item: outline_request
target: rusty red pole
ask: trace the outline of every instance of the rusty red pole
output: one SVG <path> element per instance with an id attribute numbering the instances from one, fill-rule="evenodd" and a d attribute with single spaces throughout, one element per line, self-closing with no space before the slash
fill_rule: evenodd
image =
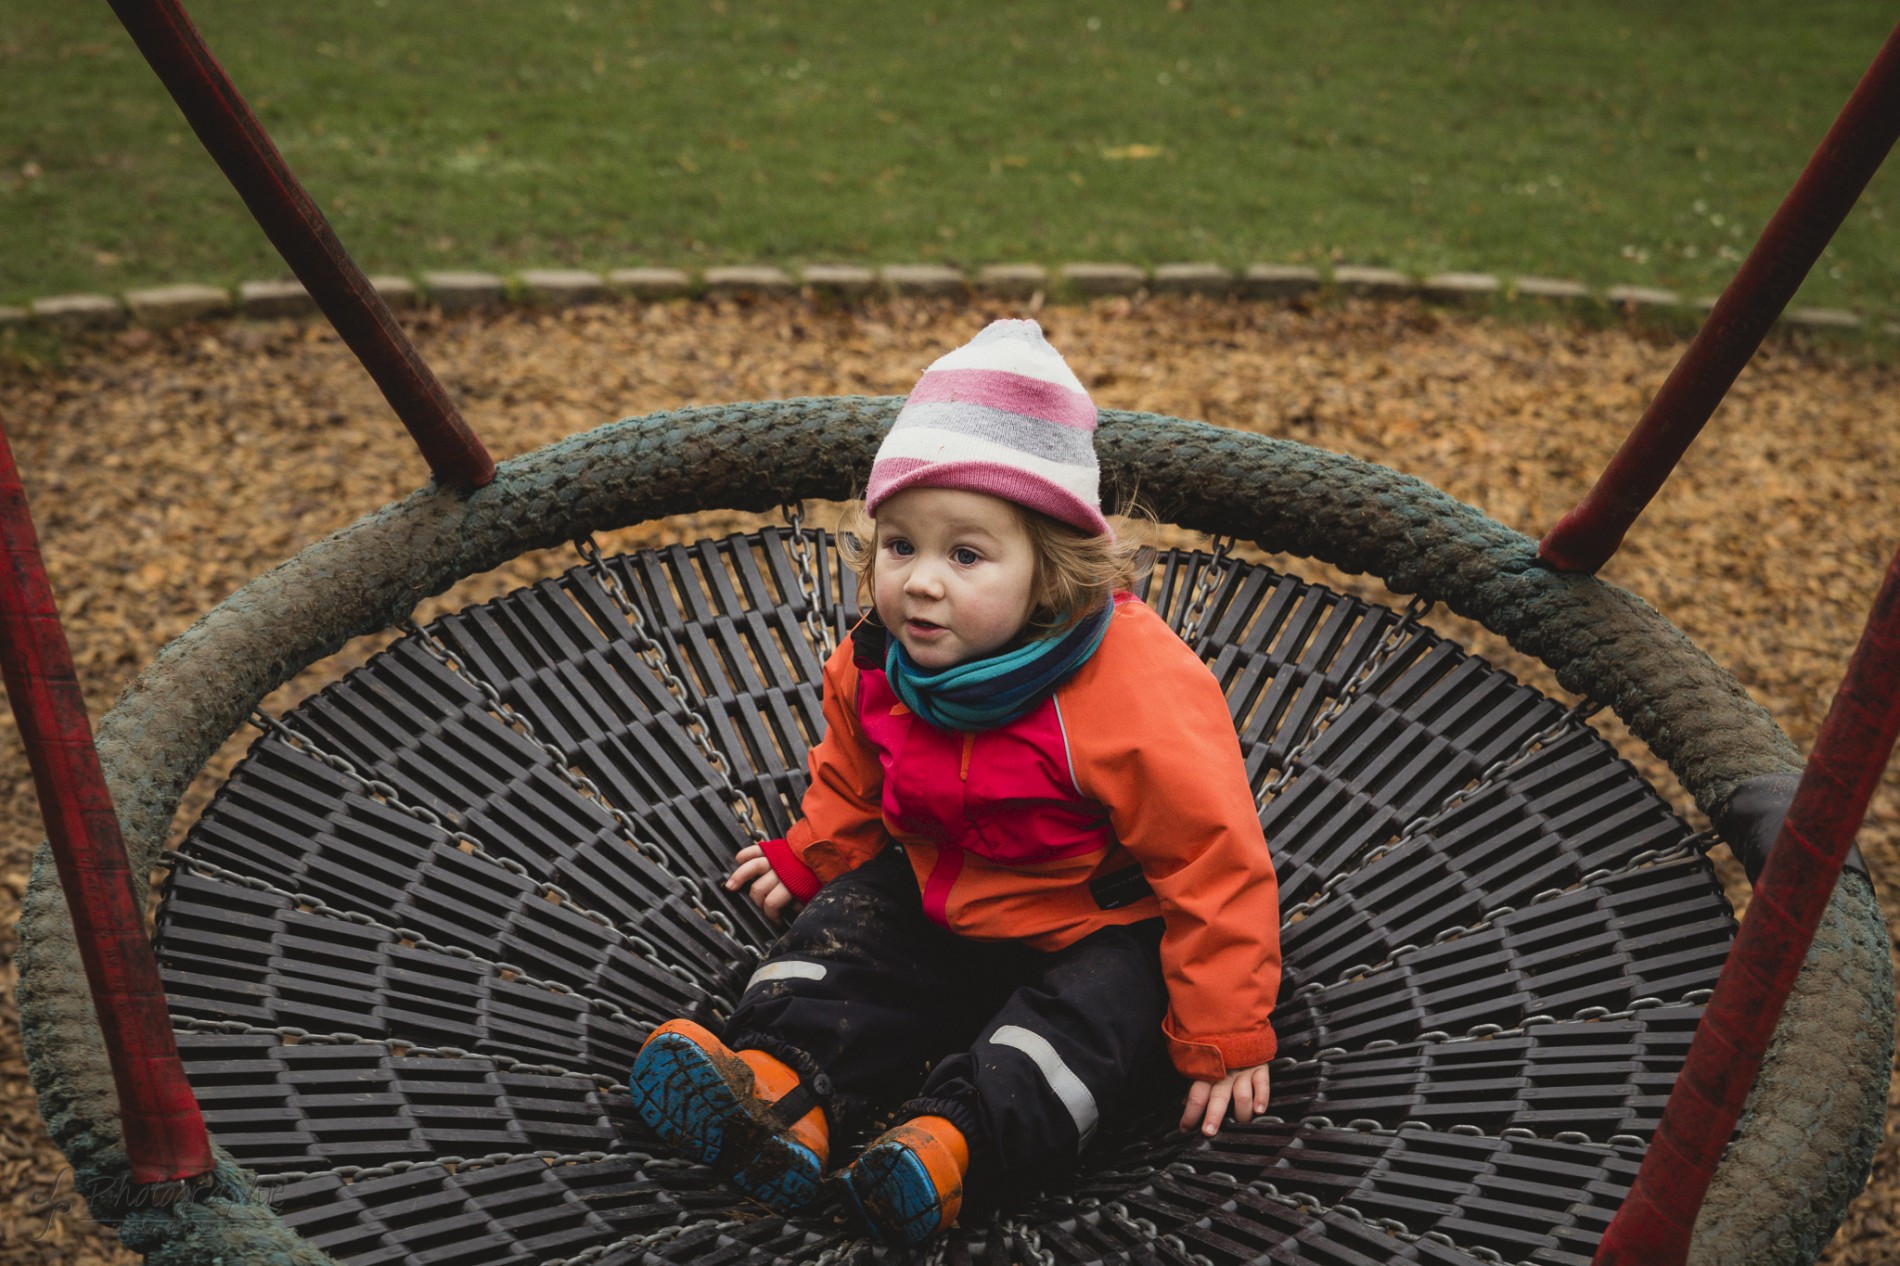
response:
<path id="1" fill-rule="evenodd" d="M 274 245 L 376 383 L 410 433 L 442 485 L 470 491 L 493 480 L 495 464 L 374 288 L 350 257 L 176 0 L 110 0 L 112 7 L 193 128 Z"/>
<path id="2" fill-rule="evenodd" d="M 195 1177 L 211 1171 L 213 1159 L 201 1114 L 181 1067 L 154 956 L 114 810 L 102 774 L 69 648 L 46 576 L 24 491 L 4 431 L 0 426 L 0 643 L 0 668 L 35 778 L 37 795 L 95 1004 L 116 1086 L 133 1183 L 147 1184 Z"/>
<path id="3" fill-rule="evenodd" d="M 1717 1163 L 1732 1134 L 1788 995 L 1840 873 L 1846 855 L 1900 733 L 1900 554 L 1895 554 L 1781 828 L 1631 1193 L 1610 1224 L 1593 1260 L 1595 1266 L 1679 1266 L 1686 1258 L 1693 1226 Z"/>
<path id="4" fill-rule="evenodd" d="M 1615 553 L 1631 525 L 1660 489 L 1799 287 L 1900 134 L 1900 27 L 1895 28 L 1704 325 L 1589 493 L 1539 543 L 1539 558 L 1561 571 L 1594 573 Z"/>

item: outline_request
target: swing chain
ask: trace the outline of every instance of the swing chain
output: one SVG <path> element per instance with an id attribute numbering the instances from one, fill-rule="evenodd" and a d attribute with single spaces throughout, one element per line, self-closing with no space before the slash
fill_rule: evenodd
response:
<path id="1" fill-rule="evenodd" d="M 1362 660 L 1341 690 L 1317 715 L 1287 754 L 1282 768 L 1261 790 L 1255 802 L 1262 809 L 1290 783 L 1311 747 L 1351 704 L 1398 650 L 1414 635 L 1435 604 L 1431 599 L 1416 594 L 1407 604 L 1399 618 L 1386 629 L 1377 646 Z"/>
<path id="2" fill-rule="evenodd" d="M 1052 1251 L 1042 1245 L 1040 1231 L 1024 1219 L 1016 1220 L 1000 1220 L 999 1225 L 1007 1234 L 1013 1248 L 1019 1251 L 1016 1260 L 1026 1264 L 1033 1263 L 1037 1266 L 1056 1266 L 1057 1260 Z"/>
<path id="3" fill-rule="evenodd" d="M 805 527 L 802 502 L 792 502 L 781 505 L 781 513 L 789 528 L 790 549 L 797 568 L 806 606 L 802 621 L 808 637 L 815 648 L 822 648 L 826 658 L 837 648 L 834 630 L 824 615 L 829 605 L 818 576 L 812 532 Z"/>
<path id="4" fill-rule="evenodd" d="M 658 1246 L 678 1239 L 690 1233 L 717 1228 L 722 1229 L 739 1227 L 743 1223 L 728 1217 L 715 1217 L 689 1222 L 690 1212 L 681 1211 L 677 1222 L 656 1231 L 637 1234 L 609 1243 L 593 1245 L 569 1257 L 541 1262 L 539 1266 L 584 1266 L 608 1256 L 625 1254 L 628 1260 L 636 1260 Z"/>
<path id="5" fill-rule="evenodd" d="M 694 699 L 704 700 L 704 696 L 694 691 L 674 670 L 667 652 L 650 632 L 645 616 L 616 576 L 607 566 L 592 535 L 576 538 L 573 543 L 592 574 L 626 619 L 635 651 L 679 705 L 684 719 L 684 730 L 710 768 L 717 789 L 751 844 L 760 845 L 767 839 L 758 822 L 751 800 L 732 780 L 732 763 L 714 743 L 712 726 L 694 705 Z"/>
<path id="6" fill-rule="evenodd" d="M 1585 697 L 1550 724 L 1528 735 L 1513 752 L 1491 763 L 1470 782 L 1453 789 L 1440 803 L 1404 825 L 1395 837 L 1348 861 L 1349 868 L 1334 871 L 1314 894 L 1283 911 L 1283 920 L 1310 915 L 1340 887 L 1354 876 L 1442 824 L 1458 808 L 1519 769 L 1533 755 L 1570 734 L 1587 730 L 1589 719 L 1605 706 L 1599 702 Z M 1626 866 L 1673 859 L 1676 852 L 1672 849 L 1640 852 Z M 1475 932 L 1512 908 L 1503 907 L 1484 916 L 1484 922 L 1462 930 Z M 1555 888 L 1536 895 L 1532 901 L 1540 901 L 1562 892 Z"/>
<path id="7" fill-rule="evenodd" d="M 1190 646 L 1196 646 L 1202 632 L 1201 625 L 1210 602 L 1227 570 L 1231 552 L 1238 544 L 1238 538 L 1230 535 L 1216 535 L 1211 538 L 1212 553 L 1206 564 L 1199 573 L 1190 603 L 1185 613 L 1181 634 L 1182 640 Z"/>

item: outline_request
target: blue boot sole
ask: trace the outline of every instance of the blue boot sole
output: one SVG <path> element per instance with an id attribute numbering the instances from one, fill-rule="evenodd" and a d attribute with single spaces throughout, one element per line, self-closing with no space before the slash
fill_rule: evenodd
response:
<path id="1" fill-rule="evenodd" d="M 764 1105 L 751 1094 L 750 1070 L 735 1059 L 724 1069 L 704 1048 L 679 1033 L 660 1033 L 643 1047 L 628 1078 L 632 1099 L 641 1118 L 673 1149 L 720 1172 L 743 1192 L 779 1212 L 790 1212 L 811 1203 L 819 1193 L 822 1165 L 818 1156 L 763 1115 Z"/>
<path id="2" fill-rule="evenodd" d="M 939 1231 L 943 1217 L 939 1193 L 922 1159 L 908 1147 L 885 1146 L 870 1148 L 838 1176 L 838 1185 L 844 1190 L 863 1222 L 881 1239 L 894 1246 L 916 1246 Z"/>

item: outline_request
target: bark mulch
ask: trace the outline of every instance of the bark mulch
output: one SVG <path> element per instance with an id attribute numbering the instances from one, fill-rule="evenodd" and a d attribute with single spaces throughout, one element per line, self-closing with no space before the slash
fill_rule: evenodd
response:
<path id="1" fill-rule="evenodd" d="M 384 404 L 332 333 L 312 326 L 238 324 L 125 334 L 69 350 L 61 367 L 0 363 L 0 400 L 95 718 L 164 642 L 258 571 L 424 481 L 427 473 Z M 1150 410 L 1294 438 L 1413 472 L 1520 530 L 1540 533 L 1583 492 L 1681 352 L 1677 338 L 1642 330 L 1510 324 L 1398 305 L 1298 309 L 1207 301 L 1116 301 L 1040 313 L 1050 335 L 1104 406 Z M 1811 741 L 1900 531 L 1900 369 L 1850 349 L 1805 347 L 1783 339 L 1765 349 L 1605 575 L 1652 602 L 1733 672 L 1804 748 Z M 1007 310 L 916 302 L 833 310 L 787 301 L 409 317 L 423 350 L 499 458 L 617 417 L 692 403 L 837 393 L 902 394 L 925 364 Z M 0 1261 L 95 1264 L 133 1259 L 86 1216 L 37 1117 L 20 1048 L 12 986 L 14 926 L 40 821 L 10 714 L 0 716 L 0 1013 Z M 1900 1159 L 1891 1117 L 1874 1176 L 1824 1260 L 1857 1266 L 1893 1260 Z M 1886 779 L 1860 841 L 1883 891 L 1900 882 L 1900 782 Z M 722 534 L 751 520 L 708 514 L 627 530 L 606 545 Z M 466 583 L 450 602 L 483 598 L 571 561 L 536 557 Z M 1452 618 L 1431 621 L 1549 689 L 1541 670 Z M 1646 751 L 1602 716 L 1598 722 L 1686 813 L 1686 800 Z M 366 642 L 283 691 L 287 702 L 367 656 Z M 217 763 L 226 767 L 249 738 L 239 735 Z"/>

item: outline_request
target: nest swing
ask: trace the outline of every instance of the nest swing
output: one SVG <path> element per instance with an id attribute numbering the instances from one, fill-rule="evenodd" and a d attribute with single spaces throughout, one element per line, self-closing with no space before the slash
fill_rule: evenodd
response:
<path id="1" fill-rule="evenodd" d="M 827 1218 L 782 1219 L 739 1201 L 709 1174 L 653 1153 L 617 1085 L 647 1027 L 677 1012 L 719 1015 L 769 931 L 715 881 L 751 831 L 783 829 L 818 722 L 817 663 L 854 608 L 828 540 L 801 527 L 582 563 L 563 575 L 413 630 L 365 666 L 265 728 L 174 860 L 156 941 L 182 1057 L 225 1164 L 226 1197 L 129 1211 L 122 1235 L 157 1261 L 429 1262 L 818 1261 L 865 1249 Z M 1206 553 L 1169 554 L 1147 597 L 1193 640 L 1226 687 L 1284 882 L 1286 975 L 1272 1116 L 1185 1144 L 1161 1120 L 1098 1145 L 1079 1184 L 942 1243 L 943 1261 L 1585 1262 L 1628 1187 L 1734 931 L 1697 837 L 1583 719 L 1396 611 Z M 427 489 L 310 548 L 240 591 L 166 650 L 100 727 L 99 746 L 139 864 L 155 861 L 183 787 L 271 689 L 353 636 L 401 622 L 419 597 L 534 548 L 669 514 L 847 496 L 899 401 L 824 399 L 692 410 L 625 421 L 515 460 L 472 496 Z M 1800 768 L 1791 745 L 1736 684 L 1647 606 L 1604 582 L 1537 566 L 1534 544 L 1409 477 L 1302 446 L 1160 417 L 1105 412 L 1099 437 L 1105 478 L 1172 492 L 1175 521 L 1369 574 L 1476 619 L 1551 666 L 1567 689 L 1608 704 L 1657 750 L 1713 819 L 1749 839 L 1750 803 Z M 1857 1191 L 1883 1115 L 1891 1015 L 1883 923 L 1864 876 L 1846 875 L 1786 1017 L 1777 1052 L 1703 1214 L 1723 1261 L 1809 1261 Z M 53 998 L 43 980 L 78 981 L 56 888 L 42 866 L 22 928 L 32 952 L 24 1001 L 41 1098 L 69 1156 L 100 1157 L 112 1138 L 110 1083 L 87 1008 Z"/>
<path id="2" fill-rule="evenodd" d="M 151 1105 L 120 1096 L 85 961 L 50 849 L 37 856 L 20 926 L 22 1023 L 43 1114 L 100 1216 L 153 1263 L 832 1263 L 890 1258 L 823 1212 L 789 1220 L 742 1203 L 707 1172 L 654 1152 L 619 1086 L 634 1049 L 658 1020 L 727 1009 L 771 931 L 719 882 L 736 847 L 788 824 L 819 723 L 817 665 L 855 609 L 829 540 L 802 527 L 601 559 L 590 534 L 674 514 L 851 496 L 899 402 L 835 397 L 693 409 L 618 422 L 493 468 L 172 0 L 112 0 L 122 19 L 261 222 L 417 436 L 441 479 L 259 576 L 166 647 L 101 723 L 96 743 L 139 895 L 153 866 L 170 865 L 155 945 L 165 996 L 139 999 L 183 1058 L 194 1162 L 171 1169 L 197 1183 L 127 1187 Z M 1285 968 L 1271 1116 L 1188 1140 L 1159 1116 L 1097 1141 L 1078 1180 L 931 1245 L 930 1259 L 958 1263 L 1585 1263 L 1603 1254 L 1736 932 L 1698 835 L 1572 710 L 1429 630 L 1420 609 L 1442 603 L 1549 666 L 1564 689 L 1609 707 L 1659 755 L 1754 874 L 1788 810 L 1802 762 L 1773 721 L 1659 614 L 1612 585 L 1540 562 L 1538 544 L 1403 474 L 1299 445 L 1153 415 L 1104 412 L 1097 444 L 1108 494 L 1137 483 L 1170 522 L 1375 577 L 1418 603 L 1402 613 L 1214 552 L 1166 554 L 1146 596 L 1205 658 L 1225 688 L 1282 880 Z M 1887 932 L 1865 874 L 1849 868 L 1833 891 L 1695 1229 L 1696 1261 L 1766 1265 L 1812 1261 L 1863 1181 L 1884 1120 L 1894 1016 Z M 1692 437 L 1900 131 L 1900 31 L 1895 34 L 1690 352 L 1700 395 L 1662 392 Z M 403 624 L 420 599 L 535 548 L 583 542 L 571 571 L 421 627 L 280 719 L 257 715 L 262 734 L 174 857 L 162 847 L 185 787 L 272 690 L 353 637 Z M 32 536 L 9 456 L 0 444 L 8 546 Z M 134 904 L 112 932 L 145 969 Z"/>

